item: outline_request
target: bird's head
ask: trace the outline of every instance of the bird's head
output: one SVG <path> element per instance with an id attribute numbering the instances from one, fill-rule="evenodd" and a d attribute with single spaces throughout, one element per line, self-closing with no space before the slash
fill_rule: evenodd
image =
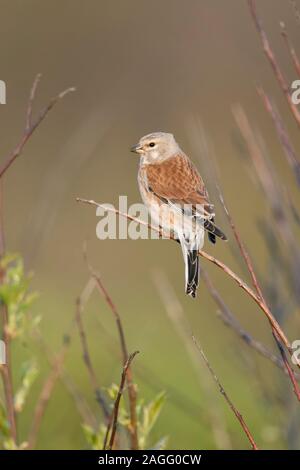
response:
<path id="1" fill-rule="evenodd" d="M 181 151 L 172 133 L 156 132 L 147 135 L 141 138 L 138 143 L 131 148 L 131 151 L 136 153 L 140 155 L 143 163 L 148 163 L 152 164 L 159 163 Z"/>

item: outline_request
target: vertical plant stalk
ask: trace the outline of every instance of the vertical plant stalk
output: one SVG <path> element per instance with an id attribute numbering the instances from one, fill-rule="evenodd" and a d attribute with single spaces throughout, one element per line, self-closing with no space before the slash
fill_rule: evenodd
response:
<path id="1" fill-rule="evenodd" d="M 7 304 L 6 306 L 3 302 L 0 307 L 2 322 L 3 339 L 5 348 L 6 363 L 1 366 L 0 367 L 4 390 L 5 400 L 11 440 L 12 439 L 15 444 L 17 443 L 17 419 L 14 404 L 14 395 L 12 375 L 11 354 L 11 350 L 10 346 L 11 340 L 8 330 L 8 323 L 9 321 Z M 3 182 L 0 177 L 0 262 L 5 253 L 4 229 L 3 222 Z M 5 271 L 0 267 L 0 283 L 3 283 L 5 278 Z"/>
<path id="2" fill-rule="evenodd" d="M 260 37 L 263 50 L 267 58 L 270 63 L 273 70 L 275 76 L 285 96 L 290 109 L 294 117 L 299 128 L 300 128 L 300 113 L 297 107 L 293 102 L 290 93 L 289 86 L 278 64 L 265 31 L 263 28 L 262 23 L 257 13 L 256 4 L 256 0 L 248 0 L 249 9 L 251 14 L 257 31 Z"/>
<path id="3" fill-rule="evenodd" d="M 98 429 L 98 423 L 93 412 L 75 383 L 71 376 L 62 368 L 60 377 L 59 378 L 64 385 L 71 396 L 78 411 L 84 423 L 86 423 L 94 429 Z M 40 350 L 45 356 L 50 367 L 52 368 L 56 360 L 55 356 L 45 340 L 42 335 L 40 330 L 37 325 L 33 331 L 33 337 L 37 343 Z"/>
<path id="4" fill-rule="evenodd" d="M 71 343 L 71 339 L 74 331 L 75 324 L 73 320 L 68 331 L 64 336 L 63 340 L 63 344 L 59 352 L 51 361 L 51 369 L 43 384 L 41 391 L 37 400 L 33 416 L 32 422 L 27 441 L 28 441 L 28 448 L 31 449 L 35 448 L 39 431 L 49 402 L 56 384 L 62 373 L 69 347 Z M 94 288 L 94 284 L 89 279 L 84 288 L 81 295 L 82 303 L 87 302 Z M 39 339 L 41 336 L 39 333 Z"/>
<path id="5" fill-rule="evenodd" d="M 100 277 L 89 263 L 85 253 L 85 257 L 88 268 L 91 275 L 95 281 L 97 289 L 104 298 L 114 316 L 116 322 L 120 343 L 123 359 L 123 366 L 128 362 L 128 351 L 124 331 L 119 313 L 116 307 L 104 285 Z M 139 447 L 138 442 L 138 428 L 136 407 L 137 403 L 137 398 L 136 387 L 133 381 L 133 377 L 130 365 L 130 362 L 128 368 L 126 375 L 126 379 L 128 386 L 128 392 L 130 415 L 130 426 L 129 430 L 131 438 L 131 449 L 136 451 Z"/>
<path id="6" fill-rule="evenodd" d="M 286 158 L 295 175 L 298 186 L 300 186 L 300 162 L 297 156 L 293 146 L 290 140 L 288 133 L 280 116 L 278 112 L 275 108 L 271 100 L 262 87 L 258 87 L 257 91 L 262 100 L 263 103 L 266 110 L 270 115 L 273 121 L 276 131 L 277 135 L 286 156 Z"/>
<path id="7" fill-rule="evenodd" d="M 281 358 L 274 354 L 262 343 L 253 338 L 250 333 L 243 328 L 240 324 L 237 319 L 229 309 L 222 297 L 213 284 L 206 271 L 202 270 L 202 277 L 211 296 L 215 302 L 218 307 L 217 316 L 222 320 L 224 324 L 230 328 L 249 346 L 258 352 L 262 356 L 269 360 L 280 369 L 284 371 L 287 375 L 287 371 L 283 362 Z M 296 378 L 300 379 L 300 374 L 295 374 Z"/>
<path id="8" fill-rule="evenodd" d="M 110 414 L 105 400 L 102 394 L 92 362 L 89 350 L 86 334 L 84 328 L 82 317 L 82 302 L 79 296 L 76 302 L 76 321 L 78 328 L 81 343 L 83 354 L 83 360 L 85 364 L 88 371 L 90 381 L 95 394 L 96 399 L 102 409 L 105 421 L 107 422 Z"/>
<path id="9" fill-rule="evenodd" d="M 118 416 L 120 401 L 121 397 L 123 393 L 126 378 L 130 365 L 134 358 L 140 351 L 136 351 L 129 355 L 123 367 L 122 375 L 120 384 L 115 402 L 111 421 L 108 426 L 108 430 L 105 436 L 109 436 L 110 427 L 111 425 L 111 433 L 108 450 L 112 450 L 114 443 L 117 428 Z"/>
<path id="10" fill-rule="evenodd" d="M 56 357 L 52 365 L 52 369 L 49 374 L 44 383 L 35 408 L 33 416 L 32 423 L 28 439 L 28 449 L 34 449 L 36 446 L 37 438 L 48 403 L 52 395 L 54 388 L 61 373 L 66 357 L 69 341 L 65 341 L 65 342 L 60 352 Z"/>
<path id="11" fill-rule="evenodd" d="M 223 197 L 219 189 L 219 196 L 230 225 L 233 232 L 240 251 L 243 258 L 245 262 L 252 281 L 254 287 L 260 300 L 264 305 L 266 309 L 270 311 L 266 301 L 264 298 L 263 293 L 256 275 L 254 269 L 250 256 L 248 253 L 239 233 L 236 227 L 232 217 L 225 203 L 225 202 Z M 300 401 L 300 389 L 291 366 L 290 366 L 284 349 L 281 343 L 281 339 L 271 323 L 272 331 L 273 335 L 290 379 L 293 387 L 293 390 L 298 400 Z"/>
<path id="12" fill-rule="evenodd" d="M 33 106 L 35 98 L 38 85 L 41 78 L 41 74 L 38 74 L 35 79 L 32 86 L 30 93 L 26 114 L 26 121 L 24 130 L 20 140 L 13 150 L 9 153 L 4 162 L 0 168 L 0 178 L 2 178 L 5 173 L 13 163 L 16 159 L 22 152 L 24 147 L 34 132 L 48 114 L 58 102 L 71 92 L 75 91 L 75 88 L 73 87 L 68 88 L 57 95 L 51 99 L 49 103 L 41 110 L 35 120 L 32 119 Z"/>
<path id="13" fill-rule="evenodd" d="M 21 138 L 15 147 L 4 160 L 4 162 L 0 167 L 0 258 L 3 258 L 5 252 L 3 216 L 3 177 L 6 172 L 22 152 L 26 144 L 32 135 L 47 115 L 50 110 L 68 93 L 75 90 L 74 88 L 69 88 L 60 93 L 55 97 L 51 99 L 49 103 L 45 108 L 41 110 L 37 118 L 32 121 L 33 106 L 39 81 L 42 74 L 38 74 L 35 79 L 31 88 L 26 113 L 25 126 Z M 13 441 L 17 444 L 17 428 L 16 415 L 14 407 L 14 395 L 12 375 L 11 349 L 10 347 L 11 339 L 8 330 L 8 325 L 9 321 L 8 314 L 8 310 L 6 305 L 2 305 L 1 308 L 4 340 L 6 352 L 6 364 L 2 366 L 1 371 L 5 394 L 6 407 L 10 430 L 10 434 Z M 5 272 L 0 272 L 0 282 L 4 282 Z"/>
<path id="14" fill-rule="evenodd" d="M 281 34 L 284 40 L 290 55 L 296 72 L 298 76 L 299 78 L 300 76 L 300 62 L 294 47 L 292 43 L 290 42 L 285 25 L 282 21 L 280 24 L 281 28 Z"/>
<path id="15" fill-rule="evenodd" d="M 10 345 L 11 339 L 8 330 L 8 310 L 6 305 L 2 305 L 1 307 L 3 330 L 3 339 L 5 347 L 6 362 L 7 363 L 1 366 L 1 372 L 4 388 L 6 406 L 7 410 L 7 414 L 10 430 L 10 434 L 11 438 L 16 445 L 17 441 L 17 422 L 15 409 L 14 404 L 14 396 L 12 374 L 11 351 Z"/>
<path id="16" fill-rule="evenodd" d="M 251 445 L 253 450 L 259 450 L 259 449 L 243 417 L 239 411 L 235 406 L 223 387 L 214 371 L 207 358 L 204 352 L 198 343 L 194 336 L 192 338 L 206 365 L 211 375 L 218 386 L 220 392 L 223 396 L 239 422 Z"/>

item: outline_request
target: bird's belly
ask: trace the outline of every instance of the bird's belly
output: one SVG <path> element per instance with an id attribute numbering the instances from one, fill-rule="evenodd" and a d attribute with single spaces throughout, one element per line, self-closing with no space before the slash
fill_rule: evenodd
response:
<path id="1" fill-rule="evenodd" d="M 189 241 L 190 241 L 191 245 L 199 245 L 200 240 L 204 238 L 204 225 L 185 215 L 178 209 L 164 203 L 152 193 L 147 191 L 142 190 L 141 193 L 143 200 L 148 210 L 151 219 L 150 224 L 156 227 L 161 227 L 163 230 L 163 236 L 167 238 L 175 236 L 175 237 L 180 239 L 184 238 Z"/>

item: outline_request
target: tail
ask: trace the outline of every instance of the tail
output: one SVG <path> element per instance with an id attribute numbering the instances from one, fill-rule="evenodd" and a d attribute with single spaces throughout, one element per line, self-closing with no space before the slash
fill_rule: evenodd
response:
<path id="1" fill-rule="evenodd" d="M 225 241 L 227 241 L 227 238 L 225 234 L 215 225 L 214 220 L 215 219 L 210 219 L 212 220 L 206 220 L 204 223 L 204 224 L 205 231 L 206 229 L 208 233 L 208 237 L 211 243 L 215 244 L 216 242 L 216 237 L 217 237 Z"/>
<path id="2" fill-rule="evenodd" d="M 186 294 L 191 296 L 194 298 L 196 297 L 196 293 L 199 282 L 199 275 L 200 267 L 198 254 L 198 250 L 190 250 L 185 246 L 183 249 L 184 258 L 185 266 L 185 290 Z"/>

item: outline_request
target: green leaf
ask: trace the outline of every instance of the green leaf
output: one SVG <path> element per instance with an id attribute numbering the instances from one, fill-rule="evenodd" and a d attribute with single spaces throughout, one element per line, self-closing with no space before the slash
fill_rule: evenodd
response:
<path id="1" fill-rule="evenodd" d="M 140 424 L 139 429 L 139 442 L 142 449 L 146 448 L 146 444 L 150 433 L 152 429 L 158 418 L 165 401 L 166 396 L 165 392 L 160 392 L 149 404 L 142 407 L 141 414 L 142 415 Z"/>
<path id="2" fill-rule="evenodd" d="M 97 431 L 94 429 L 89 425 L 83 422 L 82 427 L 86 440 L 88 444 L 92 450 L 102 450 L 106 432 L 106 427 L 102 423 Z"/>
<path id="3" fill-rule="evenodd" d="M 3 278 L 0 287 L 0 302 L 6 305 L 8 313 L 8 332 L 11 338 L 14 338 L 22 335 L 27 327 L 31 327 L 31 323 L 34 319 L 29 320 L 26 314 L 37 296 L 37 294 L 29 291 L 30 285 L 31 275 L 25 274 L 22 257 L 15 254 L 8 254 L 2 259 L 0 264 L 3 274 Z"/>

